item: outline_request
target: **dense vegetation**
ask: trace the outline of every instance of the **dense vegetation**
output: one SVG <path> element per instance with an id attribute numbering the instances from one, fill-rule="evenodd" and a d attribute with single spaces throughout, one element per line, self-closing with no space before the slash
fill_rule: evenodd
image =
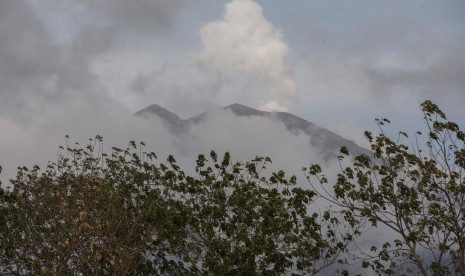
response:
<path id="1" fill-rule="evenodd" d="M 348 168 L 341 166 L 341 172 L 334 177 L 324 175 L 318 164 L 304 169 L 308 182 L 298 184 L 296 176 L 288 176 L 282 171 L 270 172 L 265 169 L 272 160 L 260 157 L 248 162 L 234 162 L 228 153 L 221 157 L 214 152 L 198 157 L 194 174 L 190 175 L 183 171 L 171 155 L 165 163 L 157 164 L 155 154 L 144 152 L 144 143 L 130 142 L 128 149 L 113 148 L 111 154 L 103 153 L 102 138 L 98 136 L 82 149 L 79 145 L 60 147 L 59 159 L 42 170 L 36 166 L 32 168 L 19 168 L 16 178 L 11 181 L 12 189 L 0 188 L 0 273 L 10 275 L 204 275 L 309 275 L 324 271 L 332 273 L 363 273 L 363 268 L 384 274 L 401 274 L 409 271 L 424 275 L 465 275 L 465 192 L 464 173 L 465 163 L 464 134 L 455 123 L 447 121 L 443 111 L 428 100 L 421 105 L 428 128 L 425 147 L 420 146 L 418 136 L 411 150 L 399 140 L 393 141 L 382 132 L 374 138 L 370 132 L 365 132 L 374 156 L 357 156 Z M 383 240 L 380 247 L 374 240 L 372 246 L 363 247 L 359 242 L 363 234 L 374 229 L 391 233 L 376 239 Z M 382 119 L 377 121 L 381 128 L 388 120 Z M 349 153 L 343 147 L 340 159 Z"/>

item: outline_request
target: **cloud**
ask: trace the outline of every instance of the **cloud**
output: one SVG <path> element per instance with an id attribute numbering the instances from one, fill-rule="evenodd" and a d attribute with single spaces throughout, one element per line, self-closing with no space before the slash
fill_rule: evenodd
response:
<path id="1" fill-rule="evenodd" d="M 2 42 L 0 45 L 0 87 L 3 103 L 10 100 L 16 95 L 29 91 L 33 88 L 38 92 L 47 90 L 48 86 L 53 85 L 53 72 L 56 71 L 56 65 L 55 54 L 60 50 L 50 45 L 47 32 L 39 18 L 38 19 L 26 1 L 2 1 L 0 4 L 0 39 Z"/>
<path id="2" fill-rule="evenodd" d="M 184 5 L 184 0 L 162 1 L 140 1 L 136 3 L 124 1 L 63 1 L 59 3 L 49 0 L 27 1 L 15 1 L 7 0 L 0 3 L 0 69 L 0 90 L 1 104 L 13 110 L 24 101 L 28 101 L 32 98 L 44 98 L 58 102 L 69 97 L 104 94 L 108 93 L 108 97 L 114 97 L 108 89 L 105 77 L 94 70 L 95 64 L 111 61 L 120 57 L 110 55 L 120 52 L 138 52 L 133 46 L 123 48 L 128 38 L 143 37 L 149 41 L 157 39 L 159 35 L 171 31 L 177 15 Z M 126 69 L 137 72 L 139 64 L 134 68 Z M 116 69 L 120 74 L 123 67 Z"/>
<path id="3" fill-rule="evenodd" d="M 7 114 L 13 116 L 34 117 L 29 113 L 37 110 L 27 110 L 30 108 L 37 109 L 39 103 L 50 101 L 58 105 L 69 98 L 101 94 L 101 88 L 97 77 L 88 69 L 94 58 L 108 48 L 112 39 L 103 29 L 83 28 L 77 35 L 71 44 L 64 46 L 58 44 L 43 21 L 38 15 L 35 9 L 27 1 L 3 1 L 0 11 L 0 38 L 2 42 L 0 46 L 0 105 L 1 109 L 0 114 Z"/>
<path id="4" fill-rule="evenodd" d="M 462 107 L 465 102 L 465 83 L 462 77 L 465 73 L 465 60 L 462 54 L 465 50 L 465 37 L 441 19 L 433 19 L 427 16 L 435 16 L 452 7 L 436 7 L 432 10 L 423 9 L 418 3 L 409 5 L 408 9 L 414 9 L 411 13 L 393 11 L 392 16 L 361 17 L 355 20 L 343 21 L 348 24 L 326 24 L 319 21 L 307 28 L 307 34 L 301 37 L 301 43 L 296 46 L 306 45 L 304 50 L 293 49 L 294 52 L 304 52 L 296 62 L 294 69 L 297 82 L 304 92 L 300 93 L 301 110 L 306 113 L 305 117 L 321 124 L 331 122 L 349 120 L 354 129 L 376 129 L 373 120 L 377 117 L 387 117 L 393 120 L 393 127 L 406 131 L 415 131 L 422 128 L 421 114 L 419 106 L 423 100 L 430 99 L 437 103 L 449 114 L 450 118 L 460 123 L 464 119 Z M 381 13 L 381 7 L 374 5 L 370 9 L 373 14 Z M 397 4 L 387 4 L 389 9 L 394 9 Z M 343 126 L 338 132 L 342 134 L 347 133 Z"/>
<path id="5" fill-rule="evenodd" d="M 174 154 L 186 170 L 193 170 L 195 155 L 215 149 L 220 154 L 229 149 L 236 160 L 247 160 L 259 155 L 271 156 L 277 169 L 281 165 L 297 171 L 315 157 L 307 139 L 287 133 L 285 127 L 260 118 L 237 118 L 228 112 L 218 112 L 206 121 L 194 127 L 186 136 L 174 137 L 157 118 L 148 120 L 136 117 L 122 104 L 113 98 L 108 90 L 108 83 L 112 83 L 110 68 L 116 79 L 126 71 L 137 77 L 129 88 L 144 96 L 152 91 L 154 82 L 161 82 L 166 89 L 165 99 L 187 107 L 194 102 L 192 95 L 203 95 L 199 102 L 208 102 L 214 90 L 222 89 L 224 98 L 235 94 L 236 90 L 242 91 L 242 85 L 259 92 L 260 87 L 249 77 L 220 72 L 210 67 L 201 68 L 189 66 L 189 61 L 179 59 L 172 63 L 160 62 L 160 66 L 148 74 L 134 70 L 145 55 L 135 59 L 135 49 L 118 48 L 115 44 L 118 36 L 113 27 L 90 23 L 82 24 L 69 40 L 60 41 L 46 23 L 37 8 L 22 1 L 0 2 L 0 40 L 4 41 L 0 46 L 0 124 L 1 128 L 0 137 L 0 164 L 4 169 L 0 177 L 5 184 L 7 179 L 14 177 L 16 166 L 37 164 L 44 168 L 48 160 L 56 161 L 57 147 L 65 143 L 64 135 L 70 135 L 70 145 L 79 142 L 83 147 L 90 138 L 98 134 L 104 136 L 104 149 L 108 152 L 111 146 L 125 147 L 129 140 L 141 140 L 147 142 L 147 150 L 153 150 L 159 155 L 161 163 L 168 154 Z M 184 78 L 177 90 L 175 85 L 180 76 Z M 161 94 L 155 93 L 153 100 Z M 246 140 L 243 135 L 250 132 Z M 104 71 L 100 66 L 107 64 Z M 305 154 L 296 158 L 299 152 Z M 134 62 L 128 66 L 127 60 Z"/>
<path id="6" fill-rule="evenodd" d="M 184 8 L 186 0 L 172 0 L 168 1 L 160 0 L 140 0 L 136 1 L 112 0 L 102 0 L 98 1 L 86 0 L 63 0 L 59 2 L 52 0 L 37 0 L 30 3 L 35 7 L 52 31 L 66 37 L 66 32 L 75 33 L 84 25 L 104 26 L 111 27 L 121 34 L 125 33 L 151 35 L 159 35 L 168 33 L 176 22 L 177 16 Z"/>
<path id="7" fill-rule="evenodd" d="M 104 16 L 104 18 L 108 20 L 118 28 L 130 29 L 131 31 L 152 33 L 155 31 L 165 31 L 171 28 L 175 21 L 176 15 L 182 8 L 185 1 L 183 0 L 172 0 L 168 1 L 164 0 L 140 0 L 135 2 L 131 1 L 117 0 L 101 0 L 97 1 L 89 0 L 82 0 L 89 9 Z"/>
<path id="8" fill-rule="evenodd" d="M 49 13 L 42 9 L 52 2 L 42 1 L 13 1 L 0 1 L 0 69 L 0 157 L 0 165 L 5 169 L 0 178 L 4 180 L 13 177 L 16 166 L 38 164 L 43 165 L 48 160 L 55 160 L 58 146 L 64 144 L 64 135 L 69 134 L 73 140 L 83 143 L 97 134 L 103 135 L 109 146 L 125 146 L 130 139 L 149 141 L 157 137 L 159 148 L 171 152 L 169 133 L 159 124 L 153 122 L 149 124 L 138 121 L 126 107 L 118 103 L 108 93 L 100 75 L 93 71 L 93 64 L 114 47 L 117 36 L 113 28 L 97 22 L 96 18 L 82 21 L 68 40 L 60 40 L 52 27 L 62 22 L 49 22 L 54 15 L 70 13 L 76 6 L 70 2 L 63 2 Z M 92 13 L 84 12 L 83 16 L 92 16 Z"/>
<path id="9" fill-rule="evenodd" d="M 156 152 L 161 163 L 170 154 L 174 155 L 183 169 L 190 173 L 194 172 L 195 159 L 198 154 L 207 154 L 213 149 L 220 155 L 229 150 L 234 160 L 247 161 L 259 156 L 270 156 L 274 162 L 269 167 L 269 171 L 282 169 L 289 174 L 297 174 L 301 184 L 306 185 L 300 169 L 312 163 L 320 163 L 322 159 L 317 150 L 312 148 L 308 136 L 289 133 L 283 124 L 264 117 L 237 117 L 231 111 L 220 109 L 208 113 L 205 121 L 191 127 L 189 131 L 179 136 L 174 136 L 157 117 L 142 118 L 135 116 L 122 106 L 112 101 L 105 102 L 82 98 L 61 106 L 43 103 L 43 111 L 37 113 L 31 122 L 25 122 L 0 115 L 0 124 L 2 128 L 0 135 L 0 156 L 4 157 L 0 162 L 4 170 L 0 177 L 5 184 L 9 178 L 14 177 L 16 166 L 31 166 L 35 163 L 44 168 L 47 162 L 56 160 L 58 146 L 65 144 L 64 134 L 70 135 L 69 145 L 79 142 L 84 147 L 88 140 L 98 134 L 104 136 L 104 151 L 110 152 L 112 146 L 125 147 L 130 140 L 143 141 L 148 145 L 145 149 Z"/>
<path id="10" fill-rule="evenodd" d="M 289 48 L 283 39 L 281 33 L 268 21 L 264 18 L 261 6 L 252 0 L 234 0 L 226 5 L 223 19 L 211 22 L 202 27 L 200 32 L 203 48 L 199 58 L 199 62 L 215 66 L 219 70 L 225 72 L 244 72 L 269 85 L 269 95 L 259 103 L 263 109 L 276 109 L 283 110 L 296 96 L 296 83 L 286 63 Z M 278 100 L 281 104 L 277 105 Z"/>
<path id="11" fill-rule="evenodd" d="M 120 0 L 104 0 L 100 1 L 84 0 L 87 5 L 94 10 L 100 12 L 108 17 L 118 27 L 122 27 L 131 28 L 137 31 L 142 31 L 153 32 L 153 30 L 165 30 L 170 28 L 174 24 L 176 16 L 183 7 L 184 0 L 172 0 L 168 1 L 162 0 L 140 0 L 135 2 Z"/>
<path id="12" fill-rule="evenodd" d="M 107 56 L 93 63 L 93 71 L 100 78 L 109 94 L 133 108 L 141 108 L 150 103 L 160 104 L 177 112 L 182 118 L 213 107 L 222 106 L 237 102 L 267 110 L 288 110 L 296 97 L 296 84 L 286 63 L 288 47 L 283 40 L 281 33 L 272 26 L 263 16 L 260 5 L 251 1 L 246 1 L 241 4 L 246 10 L 251 9 L 250 15 L 252 22 L 246 24 L 246 33 L 234 38 L 235 43 L 248 44 L 244 52 L 233 55 L 228 53 L 229 61 L 220 60 L 222 64 L 218 64 L 214 60 L 220 53 L 211 53 L 211 42 L 198 51 L 192 46 L 183 53 L 179 53 L 178 44 L 168 46 L 148 40 L 141 44 L 134 44 L 127 42 L 124 47 L 110 50 Z M 224 19 L 204 24 L 199 38 L 197 35 L 194 40 L 210 37 L 215 39 L 216 34 L 208 34 L 208 29 L 217 22 L 226 21 Z M 242 1 L 229 3 L 233 7 Z M 224 48 L 222 44 L 214 48 Z M 239 22 L 232 21 L 228 24 L 235 24 Z M 254 41 L 249 43 L 250 35 Z M 225 47 L 235 47 L 233 44 Z M 203 30 L 207 31 L 203 36 Z M 229 34 L 223 37 L 233 36 Z M 261 51 L 261 56 L 257 55 Z"/>
<path id="13" fill-rule="evenodd" d="M 424 64 L 413 63 L 394 66 L 373 66 L 366 68 L 366 74 L 370 82 L 373 93 L 384 94 L 393 97 L 400 96 L 398 94 L 411 95 L 420 100 L 427 98 L 442 102 L 445 96 L 453 97 L 457 100 L 463 103 L 465 102 L 465 93 L 463 92 L 465 87 L 465 80 L 463 76 L 465 72 L 465 59 L 462 54 L 464 47 L 441 47 L 445 50 L 436 56 L 428 57 L 429 61 Z"/>
<path id="14" fill-rule="evenodd" d="M 195 155 L 199 153 L 207 153 L 211 150 L 216 150 L 219 154 L 229 150 L 233 157 L 241 161 L 250 160 L 258 156 L 267 156 L 271 158 L 275 164 L 270 168 L 276 170 L 282 169 L 288 173 L 296 174 L 302 180 L 301 168 L 312 163 L 320 162 L 323 159 L 318 150 L 314 149 L 310 144 L 310 140 L 308 136 L 300 133 L 298 135 L 290 133 L 282 123 L 274 121 L 270 118 L 259 116 L 245 116 L 239 117 L 233 114 L 231 110 L 215 109 L 207 113 L 206 119 L 198 124 L 191 127 L 190 131 L 181 137 L 182 144 L 188 148 L 189 155 Z"/>
<path id="15" fill-rule="evenodd" d="M 281 22 L 272 3 L 237 0 L 227 3 L 222 19 L 211 21 L 219 10 L 209 9 L 207 1 L 200 2 L 194 11 L 206 10 L 204 14 L 181 13 L 188 5 L 185 0 L 128 2 L 121 0 L 90 1 L 86 0 L 57 2 L 50 0 L 26 1 L 0 0 L 0 121 L 7 134 L 2 134 L 3 152 L 9 157 L 15 148 L 33 148 L 35 144 L 51 143 L 41 149 L 53 153 L 71 127 L 85 139 L 99 133 L 98 128 L 106 125 L 124 129 L 125 119 L 134 111 L 152 103 L 158 103 L 185 117 L 219 106 L 237 102 L 267 110 L 286 110 L 315 122 L 323 122 L 339 132 L 357 138 L 349 124 L 359 124 L 355 129 L 372 129 L 374 116 L 398 116 L 396 123 L 410 123 L 409 118 L 419 118 L 417 106 L 424 97 L 433 98 L 446 110 L 453 107 L 459 115 L 465 99 L 463 78 L 464 66 L 462 37 L 451 31 L 440 33 L 424 28 L 416 18 L 394 16 L 396 25 L 391 18 L 361 19 L 354 23 L 349 19 L 347 28 L 332 20 L 330 25 L 318 18 L 319 8 L 299 12 L 306 15 L 297 22 L 293 16 Z M 282 34 L 271 22 L 278 24 L 286 33 L 286 38 L 299 37 L 298 43 L 292 39 L 292 54 L 304 52 L 299 47 L 308 47 L 302 56 L 290 55 L 289 47 Z M 130 136 L 107 130 L 108 136 L 125 138 Z M 176 38 L 162 35 L 176 29 Z M 201 35 L 186 32 L 198 29 Z M 262 5 L 267 11 L 267 19 L 263 15 Z M 207 149 L 209 143 L 196 149 Z M 30 154 L 38 160 L 41 154 Z M 28 154 L 16 154 L 26 159 Z M 288 8 L 295 11 L 302 6 Z M 212 123 L 211 128 L 222 128 Z M 414 27 L 407 25 L 412 19 Z M 376 12 L 375 4 L 369 7 Z"/>
<path id="16" fill-rule="evenodd" d="M 42 106 L 29 120 L 20 120 L 6 116 L 0 116 L 0 125 L 3 129 L 0 133 L 0 154 L 1 158 L 0 163 L 4 170 L 0 177 L 5 184 L 7 179 L 14 177 L 16 166 L 30 166 L 37 164 L 44 169 L 47 161 L 56 161 L 58 145 L 65 145 L 65 134 L 70 136 L 69 144 L 73 146 L 76 141 L 84 148 L 89 139 L 98 134 L 104 136 L 104 149 L 106 153 L 111 152 L 111 146 L 127 147 L 129 140 L 144 141 L 148 144 L 146 150 L 155 151 L 161 157 L 160 163 L 169 154 L 176 154 L 176 147 L 172 144 L 175 140 L 159 119 L 153 118 L 149 121 L 138 117 L 124 107 L 112 101 L 102 101 L 98 99 L 74 98 L 72 101 L 68 101 L 57 106 L 49 102 L 36 103 Z"/>

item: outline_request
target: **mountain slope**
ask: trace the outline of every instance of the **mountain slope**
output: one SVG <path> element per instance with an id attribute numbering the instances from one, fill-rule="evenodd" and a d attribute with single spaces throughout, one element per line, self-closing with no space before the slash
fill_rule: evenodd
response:
<path id="1" fill-rule="evenodd" d="M 162 119 L 165 120 L 172 122 L 180 120 L 179 116 L 158 105 L 154 104 L 151 105 L 135 113 L 135 115 L 142 116 L 152 115 L 156 115 Z"/>
<path id="2" fill-rule="evenodd" d="M 306 120 L 292 114 L 285 112 L 267 112 L 258 110 L 236 103 L 223 108 L 240 117 L 245 117 L 256 116 L 268 118 L 274 122 L 283 123 L 288 131 L 295 135 L 303 133 L 309 137 L 309 143 L 315 148 L 328 160 L 334 158 L 339 154 L 339 150 L 342 146 L 346 146 L 352 155 L 369 154 L 368 150 L 358 146 L 356 143 L 326 129 Z M 177 115 L 157 105 L 152 105 L 137 112 L 136 115 L 146 117 L 155 115 L 159 117 L 169 128 L 174 134 L 179 135 L 188 132 L 190 127 L 206 120 L 211 110 L 184 120 L 180 119 Z"/>
<path id="3" fill-rule="evenodd" d="M 290 132 L 296 135 L 300 132 L 307 134 L 310 138 L 310 143 L 317 148 L 323 153 L 327 153 L 328 157 L 330 155 L 334 156 L 338 155 L 339 150 L 342 146 L 346 146 L 352 155 L 369 154 L 369 151 L 356 145 L 353 141 L 346 139 L 339 135 L 315 124 L 292 114 L 285 112 L 269 112 L 259 111 L 249 107 L 239 104 L 233 104 L 224 108 L 228 109 L 238 116 L 264 116 L 269 117 L 273 120 L 282 122 Z M 334 154 L 330 154 L 331 151 Z"/>
<path id="4" fill-rule="evenodd" d="M 179 133 L 183 132 L 186 128 L 186 123 L 183 119 L 182 121 L 179 116 L 160 106 L 155 104 L 153 104 L 135 113 L 135 115 L 140 116 L 146 118 L 150 118 L 151 116 L 155 116 L 159 117 L 162 121 L 171 131 L 175 133 Z"/>

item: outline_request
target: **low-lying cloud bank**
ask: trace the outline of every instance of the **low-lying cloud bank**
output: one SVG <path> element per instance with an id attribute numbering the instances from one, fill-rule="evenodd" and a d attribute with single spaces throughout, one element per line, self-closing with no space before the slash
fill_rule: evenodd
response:
<path id="1" fill-rule="evenodd" d="M 274 161 L 270 169 L 282 169 L 288 173 L 299 174 L 302 167 L 314 163 L 324 163 L 323 158 L 319 155 L 318 150 L 311 147 L 308 136 L 301 134 L 296 135 L 289 132 L 283 124 L 264 117 L 238 117 L 228 110 L 218 109 L 208 113 L 204 120 L 190 127 L 189 131 L 175 136 L 157 116 L 146 118 L 137 116 L 116 102 L 76 99 L 58 106 L 44 103 L 42 111 L 36 109 L 37 113 L 29 118 L 18 118 L 0 115 L 2 130 L 0 147 L 1 165 L 4 169 L 2 176 L 3 180 L 13 177 L 17 166 L 38 164 L 43 167 L 47 162 L 56 160 L 58 146 L 66 144 L 65 135 L 71 136 L 68 142 L 72 145 L 77 141 L 82 147 L 97 134 L 104 137 L 104 151 L 109 152 L 112 146 L 126 147 L 131 140 L 144 141 L 147 145 L 144 150 L 156 152 L 159 156 L 159 161 L 163 162 L 167 155 L 172 154 L 187 171 L 192 171 L 198 154 L 207 154 L 213 149 L 220 155 L 227 151 L 231 153 L 233 158 L 239 161 L 247 161 L 259 156 L 268 156 Z"/>

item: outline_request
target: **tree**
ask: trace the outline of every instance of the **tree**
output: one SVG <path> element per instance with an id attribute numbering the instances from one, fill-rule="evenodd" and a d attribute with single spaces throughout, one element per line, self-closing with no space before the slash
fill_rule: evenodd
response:
<path id="1" fill-rule="evenodd" d="M 198 157 L 196 170 L 198 177 L 185 177 L 183 172 L 175 168 L 171 181 L 176 184 L 174 189 L 179 195 L 181 205 L 187 209 L 187 218 L 186 247 L 182 255 L 184 261 L 189 263 L 189 271 L 195 274 L 234 275 L 288 274 L 303 275 L 315 274 L 335 264 L 344 262 L 340 255 L 347 251 L 347 244 L 352 242 L 359 233 L 357 228 L 351 229 L 345 233 L 337 233 L 336 229 L 344 223 L 327 211 L 323 217 L 318 213 L 310 211 L 316 194 L 312 190 L 296 187 L 296 176 L 286 178 L 283 171 L 272 173 L 268 178 L 262 175 L 270 159 L 259 157 L 245 164 L 240 162 L 232 163 L 228 152 L 220 162 L 215 152 L 210 153 L 210 165 L 202 154 Z"/>
<path id="2" fill-rule="evenodd" d="M 343 254 L 347 251 L 347 246 L 360 234 L 357 227 L 340 233 L 336 230 L 343 227 L 344 219 L 336 217 L 328 210 L 322 214 L 311 212 L 316 195 L 314 191 L 297 187 L 295 176 L 287 178 L 283 171 L 265 174 L 270 158 L 259 158 L 245 163 L 232 161 L 228 153 L 220 160 L 215 152 L 210 153 L 210 160 L 201 154 L 197 160 L 196 175 L 187 175 L 170 155 L 165 163 L 155 164 L 156 154 L 142 152 L 143 142 L 138 146 L 132 141 L 127 149 L 112 148 L 111 156 L 103 153 L 103 140 L 98 136 L 83 149 L 79 145 L 60 147 L 58 162 L 48 164 L 43 173 L 37 165 L 31 169 L 24 167 L 19 168 L 16 178 L 11 181 L 12 189 L 0 189 L 0 273 L 8 274 L 59 275 L 79 274 L 90 275 L 128 275 L 243 274 L 249 275 L 268 274 L 313 274 L 344 262 Z"/>
<path id="3" fill-rule="evenodd" d="M 369 132 L 364 133 L 370 143 L 373 156 L 362 155 L 355 158 L 353 165 L 345 168 L 341 165 L 341 170 L 334 185 L 330 185 L 318 165 L 312 165 L 307 171 L 308 179 L 312 185 L 321 184 L 325 189 L 315 189 L 330 202 L 338 206 L 344 215 L 362 220 L 367 218 L 374 227 L 382 227 L 394 232 L 397 237 L 393 240 L 387 240 L 380 248 L 372 247 L 371 251 L 378 254 L 361 256 L 365 267 L 372 266 L 376 271 L 391 274 L 401 269 L 404 264 L 407 271 L 413 268 L 407 264 L 413 261 L 415 271 L 422 275 L 465 275 L 465 149 L 464 144 L 465 136 L 456 123 L 447 120 L 445 115 L 432 101 L 426 101 L 421 105 L 427 129 L 427 138 L 422 138 L 421 132 L 417 132 L 411 149 L 399 139 L 408 137 L 405 132 L 401 132 L 397 140 L 390 139 L 383 130 L 383 126 L 390 121 L 386 119 L 377 120 L 381 133 L 375 137 Z M 342 148 L 343 155 L 348 155 L 347 148 Z M 420 147 L 422 139 L 427 143 Z"/>
<path id="4" fill-rule="evenodd" d="M 67 275 L 79 273 L 86 275 L 131 275 L 146 271 L 156 272 L 176 271 L 176 264 L 163 258 L 170 248 L 153 237 L 159 232 L 160 223 L 164 225 L 164 231 L 168 231 L 168 223 L 164 221 L 166 211 L 162 205 L 161 195 L 146 184 L 157 179 L 157 168 L 145 162 L 143 167 L 137 155 L 115 148 L 111 157 L 95 152 L 96 148 L 101 151 L 101 137 L 96 137 L 86 148 L 72 147 L 62 148 L 57 163 L 50 163 L 44 172 L 40 174 L 40 168 L 35 166 L 30 170 L 25 167 L 19 168 L 16 179 L 12 180 L 13 191 L 2 190 L 2 239 L 0 270 L 5 273 L 43 275 Z M 162 258 L 153 259 L 161 253 Z"/>

